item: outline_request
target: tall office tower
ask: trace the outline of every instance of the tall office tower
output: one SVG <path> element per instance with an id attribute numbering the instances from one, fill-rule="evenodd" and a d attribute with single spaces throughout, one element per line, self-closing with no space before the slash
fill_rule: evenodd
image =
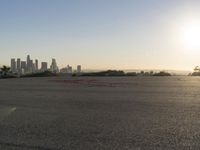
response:
<path id="1" fill-rule="evenodd" d="M 41 62 L 41 71 L 43 72 L 48 70 L 48 66 L 47 62 Z"/>
<path id="2" fill-rule="evenodd" d="M 68 64 L 67 69 L 67 73 L 72 73 L 72 66 L 69 66 Z"/>
<path id="3" fill-rule="evenodd" d="M 33 60 L 30 60 L 29 72 L 32 73 L 33 71 Z"/>
<path id="4" fill-rule="evenodd" d="M 37 73 L 38 69 L 38 60 L 36 58 L 35 63 L 35 70 Z"/>
<path id="5" fill-rule="evenodd" d="M 52 59 L 52 63 L 50 67 L 50 70 L 55 73 L 59 72 L 58 71 L 58 67 L 55 59 Z"/>
<path id="6" fill-rule="evenodd" d="M 17 72 L 20 73 L 21 73 L 21 61 L 19 57 L 17 60 Z"/>
<path id="7" fill-rule="evenodd" d="M 31 71 L 31 66 L 30 59 L 30 55 L 27 55 L 27 69 L 26 70 L 29 74 Z"/>
<path id="8" fill-rule="evenodd" d="M 23 75 L 26 71 L 26 61 L 21 61 L 21 71 Z"/>
<path id="9" fill-rule="evenodd" d="M 16 63 L 15 59 L 11 59 L 11 70 L 14 74 L 16 71 Z"/>
<path id="10" fill-rule="evenodd" d="M 35 63 L 33 63 L 32 66 L 32 72 L 35 73 L 36 71 Z"/>
<path id="11" fill-rule="evenodd" d="M 81 65 L 77 65 L 77 73 L 81 73 Z"/>

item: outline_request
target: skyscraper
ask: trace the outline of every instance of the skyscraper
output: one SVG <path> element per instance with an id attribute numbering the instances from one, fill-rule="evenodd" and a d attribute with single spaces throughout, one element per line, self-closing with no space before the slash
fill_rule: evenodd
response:
<path id="1" fill-rule="evenodd" d="M 37 73 L 38 69 L 38 60 L 36 58 L 35 63 L 35 70 Z"/>
<path id="2" fill-rule="evenodd" d="M 52 63 L 50 67 L 50 70 L 55 73 L 59 72 L 58 71 L 58 67 L 55 59 L 52 59 Z"/>
<path id="3" fill-rule="evenodd" d="M 20 73 L 21 73 L 21 61 L 19 57 L 17 60 L 17 72 Z"/>
<path id="4" fill-rule="evenodd" d="M 43 72 L 48 70 L 48 66 L 47 62 L 41 62 L 41 71 Z"/>
<path id="5" fill-rule="evenodd" d="M 31 66 L 30 59 L 30 55 L 27 55 L 27 67 L 26 72 L 30 73 L 31 71 Z"/>
<path id="6" fill-rule="evenodd" d="M 71 73 L 70 74 L 73 72 L 72 66 L 69 66 L 68 64 L 67 69 L 67 73 Z"/>
<path id="7" fill-rule="evenodd" d="M 33 60 L 30 60 L 30 65 L 29 69 L 30 71 L 28 72 L 32 73 L 33 71 Z"/>
<path id="8" fill-rule="evenodd" d="M 11 59 L 11 70 L 14 74 L 16 71 L 16 63 L 15 59 Z"/>
<path id="9" fill-rule="evenodd" d="M 21 71 L 23 75 L 26 71 L 26 61 L 21 61 Z"/>
<path id="10" fill-rule="evenodd" d="M 81 73 L 81 65 L 77 65 L 77 73 Z"/>

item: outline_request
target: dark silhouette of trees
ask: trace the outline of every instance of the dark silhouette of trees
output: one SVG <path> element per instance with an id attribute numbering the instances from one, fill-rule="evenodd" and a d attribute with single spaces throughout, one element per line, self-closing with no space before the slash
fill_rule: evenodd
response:
<path id="1" fill-rule="evenodd" d="M 199 66 L 195 66 L 194 70 L 193 68 L 194 72 L 199 72 L 200 70 Z"/>
<path id="2" fill-rule="evenodd" d="M 125 76 L 125 73 L 124 72 L 119 70 L 120 71 L 116 70 L 106 70 L 108 71 L 95 72 L 89 73 L 85 73 L 80 76 Z"/>
<path id="3" fill-rule="evenodd" d="M 194 70 L 193 68 L 194 72 L 190 75 L 195 76 L 200 76 L 200 67 L 199 66 L 195 66 Z"/>
<path id="4" fill-rule="evenodd" d="M 154 73 L 153 71 L 147 72 L 142 71 L 139 73 L 135 72 L 131 72 L 125 73 L 124 71 L 118 70 L 120 71 L 116 70 L 106 70 L 108 71 L 94 72 L 87 73 L 83 73 L 79 76 L 171 76 L 171 74 L 163 71 L 157 72 L 159 73 Z M 77 75 L 72 75 L 75 76 Z"/>
<path id="5" fill-rule="evenodd" d="M 10 67 L 8 67 L 4 65 L 1 69 L 2 71 L 3 76 L 7 76 L 10 70 Z"/>
<path id="6" fill-rule="evenodd" d="M 163 71 L 162 71 L 158 73 L 156 73 L 152 76 L 171 76 L 171 74 Z"/>

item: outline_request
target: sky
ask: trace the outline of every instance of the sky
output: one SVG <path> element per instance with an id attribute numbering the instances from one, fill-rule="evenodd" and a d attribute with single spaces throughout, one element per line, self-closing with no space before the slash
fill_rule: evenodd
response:
<path id="1" fill-rule="evenodd" d="M 56 58 L 59 67 L 64 67 L 68 64 L 74 66 L 81 64 L 83 69 L 163 69 L 186 70 L 192 70 L 196 65 L 200 65 L 200 40 L 200 23 L 200 0 L 14 0 L 0 0 L 0 65 L 10 65 L 10 58 L 20 58 L 25 60 L 27 53 L 31 55 L 32 59 L 39 59 L 40 62 L 43 61 L 51 62 L 51 58 Z"/>

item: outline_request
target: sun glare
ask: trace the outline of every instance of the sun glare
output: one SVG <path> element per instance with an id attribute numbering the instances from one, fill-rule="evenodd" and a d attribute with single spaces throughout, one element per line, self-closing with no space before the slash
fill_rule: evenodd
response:
<path id="1" fill-rule="evenodd" d="M 193 22 L 189 24 L 184 27 L 182 32 L 183 34 L 183 39 L 185 44 L 191 48 L 200 48 L 200 22 Z"/>

